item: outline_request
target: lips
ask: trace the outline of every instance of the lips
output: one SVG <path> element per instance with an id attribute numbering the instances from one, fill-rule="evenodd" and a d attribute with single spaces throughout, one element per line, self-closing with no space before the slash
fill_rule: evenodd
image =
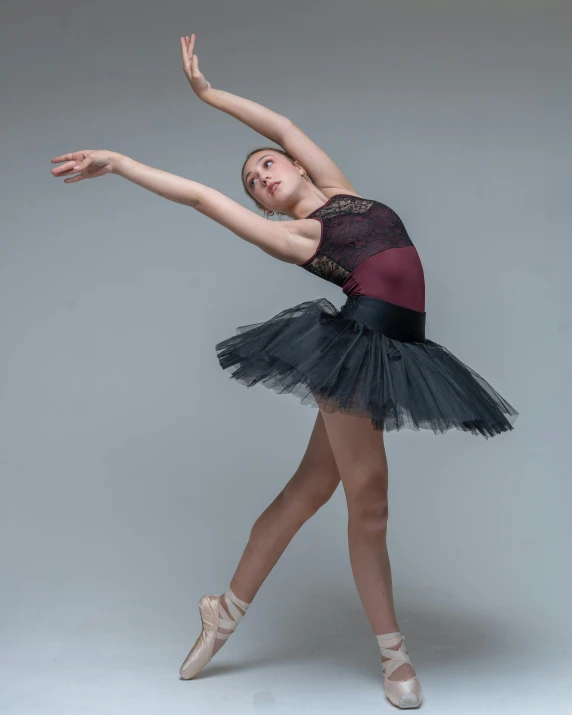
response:
<path id="1" fill-rule="evenodd" d="M 280 182 L 278 180 L 277 182 L 273 182 L 269 185 L 268 190 L 271 196 L 272 196 L 276 189 L 276 188 Z"/>

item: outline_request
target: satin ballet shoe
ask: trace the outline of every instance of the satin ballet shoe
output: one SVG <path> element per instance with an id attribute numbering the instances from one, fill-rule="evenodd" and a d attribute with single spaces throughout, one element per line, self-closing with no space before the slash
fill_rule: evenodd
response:
<path id="1" fill-rule="evenodd" d="M 202 631 L 182 665 L 180 669 L 180 674 L 183 679 L 193 679 L 212 659 L 216 639 L 227 639 L 235 630 L 243 615 L 238 609 L 237 605 L 245 612 L 250 604 L 241 600 L 229 589 L 224 595 L 228 612 L 224 609 L 220 597 L 216 595 L 206 595 L 201 598 L 198 603 L 202 624 Z M 230 633 L 219 632 L 218 628 L 229 629 Z"/>
<path id="2" fill-rule="evenodd" d="M 401 708 L 414 708 L 420 705 L 423 697 L 421 685 L 416 675 L 406 680 L 390 680 L 391 674 L 404 663 L 408 663 L 412 665 L 404 643 L 405 637 L 398 632 L 376 636 L 381 652 L 381 656 L 390 659 L 382 662 L 383 680 L 386 695 L 393 704 Z M 395 651 L 391 647 L 400 643 L 400 647 Z"/>

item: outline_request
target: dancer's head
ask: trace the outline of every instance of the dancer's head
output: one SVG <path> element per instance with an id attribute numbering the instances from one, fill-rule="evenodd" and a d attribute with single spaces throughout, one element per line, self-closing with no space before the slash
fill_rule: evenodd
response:
<path id="1" fill-rule="evenodd" d="M 304 168 L 297 160 L 284 150 L 271 147 L 262 147 L 250 151 L 242 167 L 242 181 L 245 192 L 254 201 L 258 208 L 272 214 L 289 215 L 287 209 L 302 199 L 311 180 Z M 271 194 L 269 189 L 274 182 L 280 182 Z"/>

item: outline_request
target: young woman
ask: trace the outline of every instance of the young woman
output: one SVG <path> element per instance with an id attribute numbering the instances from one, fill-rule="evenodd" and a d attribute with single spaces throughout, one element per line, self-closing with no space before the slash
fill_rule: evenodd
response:
<path id="1" fill-rule="evenodd" d="M 326 298 L 301 303 L 259 323 L 237 327 L 236 334 L 215 345 L 220 366 L 247 387 L 259 382 L 279 393 L 292 393 L 302 402 L 319 408 L 306 451 L 295 474 L 254 524 L 248 542 L 226 593 L 204 596 L 198 601 L 203 629 L 179 672 L 184 679 L 192 679 L 210 660 L 236 628 L 262 584 L 299 528 L 331 497 L 341 480 L 347 501 L 350 562 L 360 598 L 380 648 L 385 692 L 392 703 L 402 708 L 418 707 L 423 694 L 399 629 L 394 608 L 390 564 L 386 547 L 388 468 L 383 439 L 384 430 L 426 428 L 440 434 L 453 427 L 487 438 L 511 429 L 518 413 L 490 384 L 441 345 L 425 338 L 425 284 L 420 258 L 398 215 L 385 204 L 359 195 L 334 162 L 290 120 L 254 102 L 211 87 L 199 70 L 194 35 L 180 39 L 184 70 L 194 92 L 201 100 L 233 116 L 283 148 L 263 147 L 249 153 L 242 168 L 242 184 L 249 198 L 268 215 L 287 215 L 291 220 L 272 221 L 256 214 L 212 188 L 142 164 L 126 156 L 107 150 L 81 150 L 53 158 L 51 162 L 64 162 L 51 173 L 69 183 L 114 173 L 172 201 L 191 206 L 277 259 L 295 265 L 342 287 L 347 300 L 339 312 Z"/>

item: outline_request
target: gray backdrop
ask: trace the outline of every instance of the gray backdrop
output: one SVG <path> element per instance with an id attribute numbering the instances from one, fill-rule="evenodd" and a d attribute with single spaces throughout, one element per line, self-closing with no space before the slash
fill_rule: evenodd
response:
<path id="1" fill-rule="evenodd" d="M 196 32 L 200 68 L 212 85 L 264 104 L 292 119 L 335 159 L 360 194 L 388 203 L 401 216 L 425 264 L 429 334 L 486 377 L 521 412 L 513 431 L 487 441 L 466 433 L 394 432 L 385 436 L 390 468 L 390 552 L 398 620 L 424 689 L 427 713 L 569 713 L 563 679 L 570 676 L 570 357 L 571 5 L 557 1 L 229 2 L 7 2 L 2 15 L 2 183 L 0 407 L 2 606 L 0 710 L 11 715 L 87 713 L 306 713 L 387 712 L 378 647 L 354 587 L 347 550 L 347 512 L 342 489 L 302 528 L 260 591 L 235 635 L 196 681 L 179 681 L 178 668 L 200 631 L 198 598 L 226 590 L 254 521 L 292 475 L 306 446 L 318 411 L 260 386 L 247 390 L 219 368 L 213 345 L 243 324 L 264 320 L 286 307 L 324 295 L 340 308 L 342 290 L 292 265 L 279 262 L 195 210 L 170 202 L 114 175 L 69 186 L 51 176 L 50 157 L 84 148 L 107 148 L 216 188 L 257 212 L 240 187 L 240 169 L 247 151 L 269 141 L 194 96 L 181 69 L 179 37 Z"/>

